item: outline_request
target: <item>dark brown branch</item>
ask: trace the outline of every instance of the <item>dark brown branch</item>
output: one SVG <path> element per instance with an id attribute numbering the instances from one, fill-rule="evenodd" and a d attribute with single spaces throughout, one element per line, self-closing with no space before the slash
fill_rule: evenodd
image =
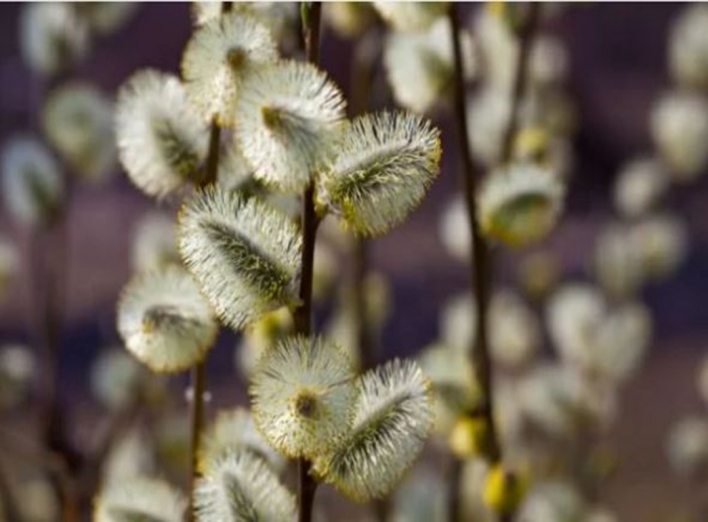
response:
<path id="1" fill-rule="evenodd" d="M 501 448 L 497 438 L 496 426 L 493 414 L 493 388 L 491 363 L 488 346 L 487 318 L 490 290 L 488 263 L 488 246 L 482 236 L 476 213 L 476 198 L 478 181 L 469 144 L 469 133 L 466 116 L 467 110 L 462 57 L 459 33 L 458 6 L 452 2 L 449 11 L 455 65 L 454 76 L 454 111 L 462 163 L 462 189 L 465 197 L 468 221 L 472 236 L 471 251 L 470 277 L 473 284 L 478 305 L 476 309 L 476 321 L 478 331 L 471 350 L 472 363 L 475 376 L 480 388 L 480 401 L 478 414 L 485 422 L 489 436 L 489 443 L 486 449 L 486 458 L 494 464 L 501 460 Z M 451 471 L 450 498 L 448 503 L 450 522 L 459 521 L 459 463 L 454 463 Z"/>
<path id="2" fill-rule="evenodd" d="M 194 521 L 193 499 L 196 482 L 200 475 L 198 467 L 198 456 L 204 424 L 204 396 L 207 384 L 206 366 L 208 358 L 208 354 L 192 368 L 190 376 L 191 388 L 190 420 L 191 424 L 190 447 L 190 496 L 189 519 Z M 211 122 L 208 154 L 206 162 L 205 174 L 200 184 L 201 189 L 217 182 L 218 176 L 221 130 L 215 118 Z M 233 5 L 229 2 L 222 2 L 222 13 L 230 12 Z"/>
<path id="3" fill-rule="evenodd" d="M 466 118 L 467 110 L 464 88 L 457 7 L 455 4 L 451 4 L 450 15 L 455 63 L 455 85 L 454 93 L 455 111 L 463 169 L 463 190 L 466 202 L 468 220 L 472 234 L 472 256 L 473 262 L 470 267 L 470 274 L 474 287 L 478 306 L 476 320 L 478 327 L 478 333 L 472 348 L 472 361 L 475 373 L 481 389 L 481 401 L 479 413 L 486 422 L 490 437 L 490 442 L 487 457 L 493 464 L 501 460 L 501 450 L 497 439 L 495 422 L 492 413 L 493 400 L 491 363 L 488 347 L 487 316 L 490 290 L 488 263 L 488 246 L 482 235 L 477 218 L 475 196 L 477 192 L 478 176 L 475 171 L 469 144 L 469 135 Z"/>
<path id="4" fill-rule="evenodd" d="M 469 143 L 469 133 L 466 116 L 467 111 L 459 32 L 457 5 L 452 4 L 449 11 L 455 63 L 454 105 L 463 165 L 463 185 L 472 239 L 472 253 L 471 275 L 478 303 L 476 321 L 478 332 L 472 348 L 472 362 L 476 379 L 480 387 L 480 405 L 475 413 L 484 419 L 488 432 L 488 441 L 485 458 L 494 465 L 502 462 L 502 450 L 498 437 L 494 416 L 493 375 L 491 359 L 489 354 L 487 316 L 489 304 L 492 274 L 488 246 L 481 233 L 477 217 L 475 196 L 477 192 L 478 178 L 475 170 Z M 516 65 L 509 125 L 505 132 L 501 157 L 501 164 L 510 161 L 514 139 L 518 131 L 521 104 L 526 90 L 530 55 L 541 4 L 531 3 L 520 33 L 520 48 Z M 459 481 L 461 469 L 459 462 L 453 462 L 450 471 L 451 486 L 449 508 L 449 521 L 456 522 L 459 518 Z M 500 522 L 512 520 L 512 515 L 501 515 Z"/>
<path id="5" fill-rule="evenodd" d="M 314 185 L 311 181 L 303 194 L 301 223 L 303 236 L 302 266 L 300 293 L 301 305 L 294 311 L 296 333 L 309 337 L 311 333 L 312 313 L 312 289 L 314 262 L 314 254 L 316 235 L 319 222 L 314 206 Z M 316 65 L 319 63 L 320 27 L 321 12 L 322 6 L 320 2 L 303 2 L 301 6 L 302 27 L 307 61 Z M 311 475 L 311 463 L 306 459 L 298 459 L 298 486 L 299 522 L 311 522 L 312 514 L 317 483 Z"/>
<path id="6" fill-rule="evenodd" d="M 511 104 L 510 121 L 504 135 L 501 158 L 501 163 L 505 165 L 511 158 L 515 138 L 518 132 L 520 123 L 520 109 L 526 93 L 529 76 L 528 72 L 531 55 L 541 7 L 541 3 L 532 2 L 527 4 L 528 10 L 521 26 L 519 34 L 519 50 L 517 58 Z"/>

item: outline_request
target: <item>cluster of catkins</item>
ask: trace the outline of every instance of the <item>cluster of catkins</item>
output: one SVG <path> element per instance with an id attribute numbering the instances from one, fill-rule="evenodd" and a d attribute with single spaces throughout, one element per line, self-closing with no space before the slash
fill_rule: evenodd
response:
<path id="1" fill-rule="evenodd" d="M 687 238 L 683 222 L 659 208 L 672 181 L 687 182 L 706 171 L 706 107 L 704 99 L 707 8 L 693 5 L 678 18 L 671 35 L 670 65 L 679 91 L 661 99 L 652 113 L 651 128 L 658 153 L 631 162 L 618 176 L 613 195 L 618 218 L 600 231 L 595 248 L 595 262 L 585 279 L 559 283 L 560 267 L 549 248 L 537 248 L 521 256 L 517 279 L 520 288 L 501 288 L 492 295 L 488 321 L 490 351 L 495 370 L 494 411 L 504 453 L 505 467 L 514 471 L 514 483 L 505 482 L 503 471 L 489 467 L 482 457 L 489 442 L 486 424 L 474 415 L 480 391 L 467 360 L 478 326 L 469 320 L 477 304 L 471 294 L 454 297 L 440 316 L 440 340 L 424 350 L 420 362 L 443 397 L 437 413 L 440 441 L 466 462 L 461 485 L 464 513 L 476 520 L 493 520 L 494 512 L 513 512 L 523 521 L 586 520 L 616 520 L 616 516 L 596 501 L 598 489 L 616 466 L 616 456 L 604 436 L 616 418 L 620 386 L 637 371 L 651 340 L 652 314 L 641 301 L 641 289 L 674 274 L 686 256 Z M 532 47 L 528 73 L 530 85 L 520 112 L 521 125 L 514 141 L 511 163 L 496 168 L 508 111 L 492 108 L 509 102 L 509 73 L 518 45 L 508 24 L 513 12 L 494 6 L 477 13 L 472 41 L 477 48 L 479 90 L 470 105 L 471 151 L 490 171 L 478 197 L 479 219 L 489 240 L 517 247 L 535 244 L 553 226 L 572 164 L 568 143 L 575 121 L 571 103 L 561 90 L 567 63 L 564 47 L 552 37 L 540 34 Z M 454 257 L 469 263 L 470 237 L 463 200 L 450 203 L 441 220 L 440 239 Z M 691 420 L 685 439 L 692 439 L 686 452 L 708 456 L 708 429 Z M 549 173 L 546 193 L 511 183 L 510 172 L 525 171 L 517 178 L 531 186 L 535 170 Z M 549 360 L 540 351 L 548 340 L 557 356 Z M 498 174 L 507 170 L 507 184 Z M 499 128 L 498 136 L 488 130 Z"/>
<path id="2" fill-rule="evenodd" d="M 316 65 L 292 58 L 280 31 L 299 23 L 293 5 L 196 3 L 194 7 L 195 28 L 182 57 L 180 76 L 150 69 L 136 71 L 120 88 L 116 109 L 116 136 L 120 161 L 133 184 L 145 194 L 168 203 L 181 200 L 175 231 L 167 220 L 154 216 L 142 227 L 134 258 L 140 270 L 124 289 L 118 304 L 117 327 L 127 350 L 154 373 L 179 373 L 204 362 L 222 324 L 245 335 L 236 353 L 239 367 L 248 376 L 251 410 L 240 408 L 220 413 L 201 439 L 198 462 L 200 477 L 191 495 L 197 520 L 293 520 L 297 513 L 295 497 L 279 477 L 285 458 L 308 461 L 313 480 L 331 484 L 354 500 L 365 502 L 388 495 L 417 458 L 433 425 L 431 385 L 415 361 L 394 360 L 360 374 L 350 343 L 339 344 L 333 336 L 303 336 L 293 328 L 292 312 L 302 305 L 300 293 L 304 239 L 291 205 L 301 197 L 313 197 L 318 222 L 330 215 L 345 229 L 364 237 L 380 236 L 403 222 L 419 204 L 439 172 L 441 153 L 439 131 L 422 117 L 408 112 L 383 112 L 346 119 L 346 100 L 337 85 Z M 186 504 L 181 494 L 163 480 L 139 475 L 107 482 L 95 503 L 95 520 L 112 521 L 134 514 L 167 521 L 181 520 Z M 327 257 L 318 256 L 314 290 L 327 285 Z M 153 238 L 173 235 L 178 246 Z M 376 291 L 370 307 L 376 312 Z"/>

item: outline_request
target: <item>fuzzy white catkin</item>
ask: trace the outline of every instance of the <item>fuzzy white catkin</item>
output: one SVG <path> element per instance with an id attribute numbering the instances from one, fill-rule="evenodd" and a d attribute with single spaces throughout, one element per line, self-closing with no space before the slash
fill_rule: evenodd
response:
<path id="1" fill-rule="evenodd" d="M 606 429 L 614 418 L 617 410 L 617 400 L 614 388 L 605 386 L 598 386 L 586 379 L 582 373 L 572 367 L 548 363 L 540 365 L 525 375 L 518 388 L 518 395 L 524 417 L 535 426 L 551 436 L 572 437 L 578 428 L 584 426 L 578 422 L 592 422 L 598 429 Z"/>
<path id="2" fill-rule="evenodd" d="M 235 2 L 232 7 L 232 12 L 252 17 L 268 28 L 272 36 L 280 45 L 285 50 L 293 48 L 299 35 L 293 28 L 299 16 L 299 10 L 297 4 L 292 2 Z M 205 0 L 207 1 L 197 0 L 192 2 L 192 16 L 195 26 L 199 27 L 221 16 L 223 3 L 219 1 Z"/>
<path id="3" fill-rule="evenodd" d="M 708 139 L 708 102 L 700 95 L 693 93 L 676 91 L 663 95 L 655 104 L 652 109 L 650 122 L 652 135 L 659 153 L 668 166 L 675 179 L 680 182 L 689 182 L 704 173 L 708 159 L 708 148 L 704 147 Z"/>
<path id="4" fill-rule="evenodd" d="M 185 264 L 192 273 L 221 320 L 234 329 L 241 330 L 266 313 L 296 301 L 300 274 L 300 260 L 302 238 L 295 224 L 286 216 L 256 198 L 247 199 L 235 192 L 230 192 L 218 187 L 210 187 L 185 202 L 180 212 L 178 241 L 181 254 Z"/>
<path id="5" fill-rule="evenodd" d="M 422 31 L 427 29 L 439 19 L 446 12 L 449 7 L 449 2 L 417 2 L 413 1 L 397 2 L 376 1 L 372 3 L 381 16 L 395 31 Z"/>
<path id="6" fill-rule="evenodd" d="M 312 458 L 324 454 L 340 443 L 349 431 L 354 413 L 354 405 L 358 391 L 353 382 L 354 374 L 352 362 L 346 353 L 337 346 L 320 339 L 310 339 L 299 336 L 284 339 L 280 344 L 266 353 L 260 360 L 252 378 L 249 393 L 251 397 L 254 420 L 258 428 L 273 447 L 290 458 Z"/>
<path id="7" fill-rule="evenodd" d="M 460 196 L 453 199 L 447 203 L 443 210 L 439 224 L 438 231 L 439 238 L 446 249 L 454 258 L 462 262 L 468 261 L 471 257 L 471 247 L 472 241 L 466 204 L 463 197 Z"/>
<path id="8" fill-rule="evenodd" d="M 545 238 L 556 225 L 563 206 L 565 187 L 550 169 L 531 163 L 517 162 L 498 168 L 485 178 L 477 196 L 477 215 L 482 231 L 490 237 L 511 246 L 522 247 L 538 242 Z"/>
<path id="9" fill-rule="evenodd" d="M 318 183 L 318 199 L 340 218 L 344 225 L 359 236 L 378 236 L 401 224 L 421 202 L 439 172 L 441 153 L 440 133 L 430 122 L 414 114 L 384 112 L 357 118 L 347 127 L 338 146 L 338 152 L 322 171 Z"/>
<path id="10" fill-rule="evenodd" d="M 639 291 L 644 281 L 644 274 L 641 267 L 639 246 L 633 240 L 632 228 L 628 225 L 623 223 L 611 223 L 598 233 L 595 249 L 595 271 L 598 282 L 611 296 L 618 298 L 626 298 L 631 297 Z"/>
<path id="11" fill-rule="evenodd" d="M 477 308 L 475 298 L 469 293 L 465 293 L 454 297 L 447 302 L 440 315 L 440 336 L 443 342 L 457 350 L 465 353 L 469 350 L 476 335 L 478 326 L 476 322 L 477 314 Z"/>
<path id="12" fill-rule="evenodd" d="M 621 214 L 629 218 L 635 218 L 644 214 L 654 207 L 666 192 L 669 185 L 669 178 L 662 166 L 656 159 L 649 157 L 643 157 L 631 161 L 622 168 L 615 182 L 614 189 L 614 198 L 615 206 Z"/>
<path id="13" fill-rule="evenodd" d="M 285 462 L 268 444 L 256 427 L 251 414 L 247 409 L 240 407 L 218 411 L 213 423 L 207 429 L 203 435 L 199 452 L 199 466 L 204 471 L 219 465 L 219 461 L 227 457 L 230 453 L 241 452 L 246 452 L 263 461 L 271 467 L 274 472 L 282 472 Z"/>
<path id="14" fill-rule="evenodd" d="M 396 101 L 402 106 L 419 113 L 427 112 L 449 95 L 454 73 L 454 60 L 449 19 L 439 19 L 427 31 L 414 33 L 394 32 L 387 36 L 384 49 L 384 64 Z M 463 58 L 463 67 L 465 79 L 470 80 L 474 78 L 477 69 L 474 44 L 469 34 L 464 32 L 460 35 Z"/>
<path id="15" fill-rule="evenodd" d="M 419 455 L 433 424 L 433 417 L 430 384 L 416 363 L 396 359 L 363 375 L 358 382 L 359 395 L 356 401 L 354 420 L 346 438 L 329 455 L 321 453 L 314 463 L 315 470 L 327 481 L 352 499 L 362 502 L 383 497 L 392 491 Z"/>
<path id="16" fill-rule="evenodd" d="M 510 28 L 508 23 L 503 17 L 489 9 L 482 8 L 477 11 L 474 23 L 475 35 L 479 44 L 482 73 L 488 85 L 504 93 L 510 93 L 515 79 L 517 61 L 520 48 L 517 37 Z M 568 53 L 561 40 L 547 35 L 542 35 L 535 39 L 529 58 L 529 73 L 530 87 L 534 90 L 546 89 L 563 84 L 568 74 Z"/>
<path id="17" fill-rule="evenodd" d="M 478 400 L 478 388 L 468 354 L 455 348 L 440 343 L 436 343 L 424 348 L 419 357 L 419 362 L 426 376 L 433 384 L 435 419 L 435 432 L 447 437 L 459 419 L 461 414 Z"/>
<path id="18" fill-rule="evenodd" d="M 231 12 L 210 20 L 196 30 L 185 48 L 181 68 L 187 95 L 206 121 L 211 121 L 215 116 L 222 126 L 229 126 L 233 124 L 234 110 L 245 78 L 254 71 L 266 64 L 275 62 L 278 57 L 276 45 L 269 30 L 254 17 L 237 12 Z"/>
<path id="19" fill-rule="evenodd" d="M 166 482 L 156 479 L 140 477 L 120 484 L 108 485 L 100 491 L 95 501 L 93 518 L 94 522 L 122 522 L 131 517 L 150 520 L 156 522 L 181 522 L 187 507 L 187 501 L 181 493 Z"/>
<path id="20" fill-rule="evenodd" d="M 608 379 L 612 382 L 620 383 L 627 380 L 639 369 L 651 341 L 652 329 L 652 322 L 649 310 L 642 303 L 626 303 L 613 309 L 606 319 L 601 324 L 592 353 L 593 365 L 590 369 L 600 376 Z"/>
<path id="21" fill-rule="evenodd" d="M 699 417 L 690 417 L 680 421 L 674 426 L 669 434 L 667 445 L 667 453 L 669 462 L 676 473 L 686 477 L 697 476 L 708 468 L 708 421 Z"/>
<path id="22" fill-rule="evenodd" d="M 512 291 L 504 289 L 495 293 L 491 300 L 489 314 L 489 339 L 491 354 L 494 360 L 500 365 L 512 368 L 518 368 L 528 363 L 535 355 L 541 344 L 541 330 L 538 320 L 531 309 L 519 295 Z"/>
<path id="23" fill-rule="evenodd" d="M 671 26 L 669 41 L 669 67 L 673 77 L 680 86 L 692 89 L 704 90 L 708 89 L 708 6 L 697 4 L 685 7 Z"/>
<path id="24" fill-rule="evenodd" d="M 119 89 L 116 113 L 116 130 L 119 158 L 131 181 L 146 194 L 160 199 L 178 191 L 191 181 L 196 181 L 206 157 L 209 137 L 208 128 L 188 101 L 183 85 L 176 76 L 150 69 L 136 71 Z"/>
<path id="25" fill-rule="evenodd" d="M 470 147 L 477 160 L 489 167 L 497 163 L 501 155 L 502 144 L 511 113 L 511 104 L 509 96 L 503 91 L 488 87 L 483 87 L 473 94 L 468 101 L 467 121 L 469 130 Z"/>
<path id="26" fill-rule="evenodd" d="M 566 286 L 553 296 L 548 306 L 547 315 L 551 337 L 555 347 L 562 359 L 576 366 L 583 371 L 588 371 L 597 377 L 618 383 L 625 381 L 638 369 L 651 340 L 652 326 L 651 315 L 645 306 L 637 302 L 626 302 L 608 309 L 601 295 L 593 287 L 576 284 Z"/>
<path id="27" fill-rule="evenodd" d="M 689 240 L 687 226 L 678 216 L 667 214 L 658 214 L 649 217 L 636 224 L 632 232 L 633 243 L 639 254 L 640 268 L 646 279 L 653 281 L 661 281 L 671 276 L 680 266 L 687 256 L 689 248 Z"/>
<path id="28" fill-rule="evenodd" d="M 218 330 L 211 308 L 194 280 L 183 268 L 168 267 L 160 270 L 142 273 L 135 276 L 122 292 L 118 305 L 118 330 L 128 350 L 139 360 L 155 372 L 173 373 L 185 370 L 200 361 L 211 347 Z"/>
<path id="29" fill-rule="evenodd" d="M 43 126 L 48 139 L 74 170 L 85 179 L 92 181 L 103 181 L 111 171 L 116 158 L 114 127 L 113 102 L 103 93 L 89 84 L 78 82 L 73 82 L 62 86 L 51 93 L 44 107 L 42 117 Z"/>
<path id="30" fill-rule="evenodd" d="M 545 481 L 538 484 L 530 491 L 520 509 L 519 516 L 519 522 L 559 522 L 569 520 L 582 520 L 585 512 L 585 503 L 576 488 L 568 482 L 557 480 L 555 481 Z"/>
<path id="31" fill-rule="evenodd" d="M 45 75 L 55 74 L 77 63 L 87 54 L 89 46 L 89 37 L 88 26 L 71 4 L 55 2 L 38 2 L 23 5 L 20 17 L 20 49 L 26 63 L 34 70 Z"/>
<path id="32" fill-rule="evenodd" d="M 25 225 L 31 226 L 46 225 L 55 217 L 63 202 L 64 196 L 64 183 L 56 160 L 42 143 L 32 137 L 15 137 L 6 143 L 2 151 L 2 191 L 6 207 L 14 218 Z"/>
<path id="33" fill-rule="evenodd" d="M 196 520 L 200 522 L 217 522 L 255 520 L 266 522 L 294 522 L 296 518 L 296 509 L 295 498 L 280 482 L 276 474 L 268 468 L 262 460 L 247 452 L 233 452 L 218 460 L 197 482 L 194 497 Z"/>
<path id="34" fill-rule="evenodd" d="M 253 167 L 255 177 L 283 192 L 301 192 L 309 182 L 313 174 L 332 153 L 343 129 L 345 101 L 341 91 L 324 73 L 312 65 L 294 61 L 283 61 L 259 70 L 245 79 L 235 111 L 235 138 L 242 153 Z"/>
<path id="35" fill-rule="evenodd" d="M 605 305 L 604 300 L 600 292 L 592 286 L 573 282 L 562 287 L 551 297 L 546 310 L 546 318 L 550 335 L 555 348 L 564 359 L 581 364 L 585 364 L 592 349 L 593 336 L 605 314 Z"/>
<path id="36" fill-rule="evenodd" d="M 540 325 L 527 304 L 517 293 L 508 289 L 502 289 L 494 294 L 491 299 L 488 316 L 488 328 L 491 357 L 500 365 L 508 367 L 520 367 L 533 358 L 540 344 Z M 470 294 L 463 294 L 450 300 L 443 309 L 440 318 L 441 339 L 449 346 L 464 353 L 469 353 L 477 333 L 476 313 L 476 302 Z"/>
<path id="37" fill-rule="evenodd" d="M 102 467 L 102 483 L 109 487 L 113 487 L 153 473 L 155 469 L 155 453 L 152 441 L 142 429 L 133 427 L 121 436 L 117 437 L 108 454 Z"/>

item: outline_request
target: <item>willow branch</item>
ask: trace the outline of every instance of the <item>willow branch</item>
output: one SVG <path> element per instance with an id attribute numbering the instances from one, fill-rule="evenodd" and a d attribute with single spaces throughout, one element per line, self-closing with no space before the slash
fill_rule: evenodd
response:
<path id="1" fill-rule="evenodd" d="M 453 46 L 455 63 L 454 84 L 455 113 L 463 167 L 463 190 L 466 202 L 467 216 L 472 235 L 472 256 L 473 262 L 470 267 L 470 275 L 473 283 L 478 304 L 476 312 L 476 321 L 478 332 L 471 351 L 474 370 L 482 392 L 479 414 L 483 417 L 489 430 L 490 440 L 486 457 L 493 463 L 501 461 L 501 450 L 497 439 L 496 428 L 492 412 L 493 396 L 491 360 L 489 354 L 487 320 L 490 290 L 488 259 L 488 246 L 482 235 L 476 212 L 476 197 L 478 182 L 478 175 L 475 171 L 469 144 L 469 132 L 466 119 L 467 109 L 464 87 L 457 6 L 452 4 L 449 13 L 452 30 Z"/>
<path id="2" fill-rule="evenodd" d="M 466 203 L 467 217 L 472 236 L 471 253 L 470 277 L 474 287 L 477 302 L 475 322 L 478 326 L 478 331 L 471 350 L 472 365 L 480 390 L 480 401 L 478 414 L 485 422 L 489 436 L 485 457 L 493 464 L 501 461 L 502 455 L 493 414 L 493 379 L 488 344 L 487 319 L 490 290 L 488 259 L 488 246 L 482 235 L 477 217 L 475 196 L 477 192 L 478 175 L 475 171 L 469 143 L 469 131 L 466 118 L 467 110 L 462 55 L 459 34 L 458 6 L 452 2 L 449 11 L 455 65 L 454 70 L 454 110 L 462 162 L 462 187 Z M 451 522 L 459 520 L 459 497 L 458 484 L 453 483 L 449 506 Z M 460 474 L 459 463 L 455 462 L 450 472 L 457 483 Z"/>
<path id="3" fill-rule="evenodd" d="M 192 368 L 190 376 L 191 386 L 191 396 L 190 419 L 191 428 L 190 443 L 190 505 L 189 514 L 190 520 L 194 520 L 193 504 L 193 498 L 196 482 L 200 475 L 198 467 L 198 456 L 204 424 L 204 396 L 207 384 L 206 366 L 208 358 L 208 354 Z M 209 146 L 204 177 L 199 186 L 204 187 L 217 182 L 218 173 L 221 131 L 215 117 L 211 123 L 210 129 Z M 223 2 L 222 7 L 222 12 L 228 12 L 232 6 L 230 2 Z"/>
<path id="4" fill-rule="evenodd" d="M 502 148 L 501 163 L 505 165 L 510 159 L 512 154 L 514 141 L 520 125 L 520 110 L 527 88 L 529 76 L 528 71 L 535 33 L 537 29 L 541 6 L 540 3 L 533 2 L 528 4 L 528 11 L 527 16 L 521 26 L 519 36 L 519 51 L 517 57 L 511 104 L 510 121 L 505 133 Z"/>
<path id="5" fill-rule="evenodd" d="M 463 165 L 463 187 L 472 239 L 472 253 L 471 277 L 474 284 L 478 306 L 476 320 L 478 331 L 472 350 L 472 364 L 481 394 L 478 414 L 484 419 L 488 433 L 488 443 L 485 449 L 485 456 L 493 465 L 501 462 L 503 457 L 494 416 L 493 373 L 489 351 L 487 322 L 492 274 L 488 245 L 482 236 L 477 218 L 476 199 L 478 180 L 471 154 L 466 116 L 467 112 L 462 55 L 459 36 L 459 24 L 457 6 L 452 4 L 449 13 L 453 43 L 455 66 L 454 81 L 455 111 Z M 509 125 L 505 132 L 501 157 L 502 165 L 510 160 L 514 139 L 518 131 L 520 116 L 520 107 L 527 88 L 529 61 L 541 5 L 531 2 L 527 16 L 520 30 L 520 47 L 516 64 Z M 459 520 L 459 481 L 462 464 L 455 460 L 451 466 L 452 489 L 449 510 L 451 522 Z M 511 515 L 502 515 L 502 522 L 510 519 Z"/>
<path id="6" fill-rule="evenodd" d="M 314 206 L 314 184 L 311 180 L 303 194 L 301 223 L 303 236 L 302 266 L 300 293 L 301 304 L 295 311 L 295 324 L 296 332 L 307 337 L 311 334 L 312 312 L 312 289 L 314 262 L 314 252 L 317 230 L 319 223 Z M 307 61 L 316 65 L 319 63 L 320 28 L 321 12 L 322 6 L 320 2 L 302 2 L 301 9 L 302 27 Z M 298 466 L 299 485 L 298 490 L 299 522 L 310 522 L 312 518 L 312 512 L 317 484 L 311 475 L 311 463 L 306 459 L 298 459 Z"/>

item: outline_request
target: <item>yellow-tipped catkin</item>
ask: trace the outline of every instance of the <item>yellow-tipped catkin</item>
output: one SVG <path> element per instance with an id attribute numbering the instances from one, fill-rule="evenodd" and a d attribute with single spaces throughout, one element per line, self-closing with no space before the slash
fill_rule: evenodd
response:
<path id="1" fill-rule="evenodd" d="M 484 419 L 479 417 L 469 417 L 465 416 L 458 420 L 451 433 L 448 442 L 451 450 L 457 457 L 462 459 L 485 454 L 490 442 L 488 426 Z"/>
<path id="2" fill-rule="evenodd" d="M 486 478 L 483 495 L 484 503 L 495 513 L 507 515 L 515 512 L 523 499 L 527 490 L 528 485 L 526 480 L 522 477 L 504 468 L 502 464 L 497 464 L 491 469 Z"/>

